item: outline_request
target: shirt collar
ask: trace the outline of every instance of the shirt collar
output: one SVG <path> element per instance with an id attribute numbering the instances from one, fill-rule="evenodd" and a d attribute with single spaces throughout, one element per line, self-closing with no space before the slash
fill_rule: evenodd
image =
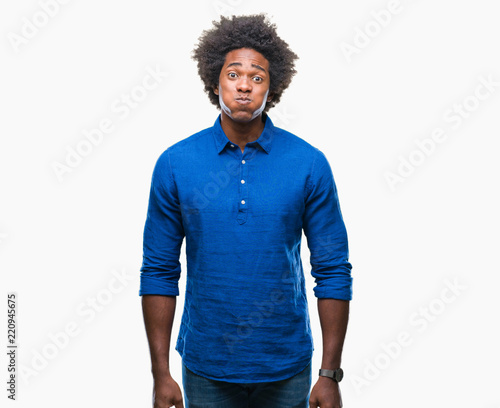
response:
<path id="1" fill-rule="evenodd" d="M 271 147 L 274 134 L 274 126 L 269 116 L 263 111 L 263 118 L 265 121 L 265 126 L 261 134 L 258 139 L 248 144 L 257 144 L 261 146 L 265 152 L 269 154 Z M 221 114 L 219 114 L 212 128 L 218 154 L 222 152 L 228 143 L 232 143 L 227 137 L 224 132 L 221 126 Z"/>

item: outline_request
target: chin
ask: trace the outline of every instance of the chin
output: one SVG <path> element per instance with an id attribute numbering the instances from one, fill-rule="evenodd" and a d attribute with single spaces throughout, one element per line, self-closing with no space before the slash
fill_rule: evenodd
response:
<path id="1" fill-rule="evenodd" d="M 253 114 L 253 112 L 245 111 L 232 111 L 232 113 L 230 117 L 235 121 L 238 122 L 247 122 L 251 121 Z"/>

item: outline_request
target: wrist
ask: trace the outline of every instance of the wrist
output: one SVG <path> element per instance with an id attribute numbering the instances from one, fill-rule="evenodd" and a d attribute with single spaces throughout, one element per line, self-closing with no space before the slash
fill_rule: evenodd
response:
<path id="1" fill-rule="evenodd" d="M 170 377 L 171 375 L 168 367 L 152 367 L 152 371 L 153 379 L 156 381 L 160 381 Z"/>

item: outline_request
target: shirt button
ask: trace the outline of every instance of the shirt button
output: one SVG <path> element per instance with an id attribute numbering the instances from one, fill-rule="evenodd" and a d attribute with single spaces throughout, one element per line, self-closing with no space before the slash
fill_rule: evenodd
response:
<path id="1" fill-rule="evenodd" d="M 244 184 L 245 182 L 245 180 L 241 180 L 241 183 Z"/>
<path id="2" fill-rule="evenodd" d="M 229 145 L 233 148 L 234 148 L 234 144 Z"/>
<path id="3" fill-rule="evenodd" d="M 245 164 L 247 162 L 244 160 L 242 160 L 242 164 Z"/>
<path id="4" fill-rule="evenodd" d="M 245 200 L 241 200 L 241 204 L 245 204 Z"/>

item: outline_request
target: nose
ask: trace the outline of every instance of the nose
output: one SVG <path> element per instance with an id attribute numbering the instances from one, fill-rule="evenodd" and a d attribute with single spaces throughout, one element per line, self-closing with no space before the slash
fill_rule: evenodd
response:
<path id="1" fill-rule="evenodd" d="M 237 84 L 238 91 L 243 92 L 249 92 L 252 90 L 252 86 L 251 82 L 249 78 L 245 76 L 241 76 Z"/>

